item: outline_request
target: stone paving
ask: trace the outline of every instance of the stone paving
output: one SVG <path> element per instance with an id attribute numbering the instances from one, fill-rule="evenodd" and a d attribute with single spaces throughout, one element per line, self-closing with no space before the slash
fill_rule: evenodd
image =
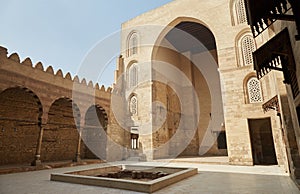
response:
<path id="1" fill-rule="evenodd" d="M 261 194 L 276 193 L 280 194 L 284 193 L 295 194 L 299 194 L 300 191 L 284 170 L 277 166 L 237 166 L 214 164 L 203 164 L 194 162 L 192 158 L 190 163 L 187 161 L 183 162 L 173 161 L 169 163 L 161 161 L 147 162 L 140 162 L 139 165 L 144 165 L 157 166 L 161 165 L 166 166 L 189 167 L 197 167 L 199 172 L 198 174 L 194 176 L 169 186 L 154 193 L 160 194 L 171 193 L 171 194 L 182 193 L 210 193 L 215 194 L 219 193 L 242 194 Z M 0 193 L 6 194 L 33 193 L 40 194 L 79 193 L 90 194 L 95 193 L 108 194 L 129 194 L 140 193 L 131 191 L 107 188 L 103 187 L 91 186 L 50 181 L 50 174 L 54 172 L 59 172 L 61 173 L 69 171 L 100 167 L 108 164 L 93 164 L 89 165 L 45 170 L 1 175 L 0 176 Z M 111 164 L 131 164 L 134 162 L 115 162 Z"/>

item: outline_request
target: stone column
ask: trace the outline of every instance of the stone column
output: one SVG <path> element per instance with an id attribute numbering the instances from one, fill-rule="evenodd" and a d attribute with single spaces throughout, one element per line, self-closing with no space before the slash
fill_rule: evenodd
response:
<path id="1" fill-rule="evenodd" d="M 43 135 L 43 133 L 45 125 L 43 124 L 39 124 L 40 133 L 39 134 L 37 145 L 35 156 L 35 158 L 32 162 L 31 165 L 34 166 L 40 166 L 41 164 L 40 155 L 41 157 L 41 150 Z"/>
<path id="2" fill-rule="evenodd" d="M 74 159 L 72 160 L 75 162 L 80 162 L 81 160 L 80 154 L 81 154 L 80 152 L 81 148 L 81 137 L 82 129 L 80 125 L 76 126 L 78 127 L 78 140 L 76 154 Z"/>

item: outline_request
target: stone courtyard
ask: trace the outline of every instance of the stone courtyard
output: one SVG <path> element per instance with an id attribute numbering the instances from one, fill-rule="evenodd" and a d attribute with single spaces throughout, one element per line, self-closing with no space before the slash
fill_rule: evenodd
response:
<path id="1" fill-rule="evenodd" d="M 159 160 L 151 162 L 141 162 L 137 163 L 129 162 L 115 162 L 112 164 L 135 164 L 149 166 L 189 167 L 193 167 L 198 168 L 198 174 L 155 192 L 156 194 L 170 193 L 174 194 L 189 193 L 208 193 L 217 194 L 221 193 L 232 194 L 242 194 L 283 193 L 298 194 L 300 192 L 295 184 L 283 170 L 277 166 L 234 166 L 226 164 L 227 158 L 214 157 L 210 158 L 200 158 L 197 163 L 197 158 L 186 158 L 176 159 L 169 164 Z M 54 172 L 62 172 L 87 169 L 108 165 L 106 164 L 92 164 L 91 165 L 63 168 L 59 168 L 46 170 L 0 175 L 0 194 L 39 193 L 49 194 L 66 193 L 87 193 L 85 194 L 104 193 L 122 194 L 139 193 L 139 192 L 99 187 L 50 181 L 50 174 Z"/>

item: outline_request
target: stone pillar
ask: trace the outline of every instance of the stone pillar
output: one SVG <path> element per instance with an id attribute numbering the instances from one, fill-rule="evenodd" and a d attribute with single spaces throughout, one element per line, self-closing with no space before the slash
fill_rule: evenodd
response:
<path id="1" fill-rule="evenodd" d="M 43 133 L 45 125 L 43 124 L 39 124 L 40 133 L 39 134 L 37 145 L 35 156 L 35 158 L 32 162 L 31 165 L 34 166 L 40 166 L 41 164 L 40 155 L 41 157 L 41 150 L 43 135 Z"/>
<path id="2" fill-rule="evenodd" d="M 79 123 L 78 128 L 79 131 L 77 132 L 79 133 L 78 137 L 78 141 L 76 154 L 74 159 L 72 160 L 75 162 L 80 162 L 81 160 L 80 154 L 82 153 L 80 153 L 81 147 L 81 139 L 82 129 Z"/>

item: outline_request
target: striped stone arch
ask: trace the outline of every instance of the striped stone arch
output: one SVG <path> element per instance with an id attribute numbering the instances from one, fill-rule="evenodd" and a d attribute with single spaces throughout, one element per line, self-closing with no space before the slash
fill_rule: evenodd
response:
<path id="1" fill-rule="evenodd" d="M 108 121 L 108 116 L 106 110 L 101 106 L 97 104 L 98 105 L 95 105 L 102 113 L 105 119 L 105 122 L 107 123 L 105 123 L 107 127 Z"/>

